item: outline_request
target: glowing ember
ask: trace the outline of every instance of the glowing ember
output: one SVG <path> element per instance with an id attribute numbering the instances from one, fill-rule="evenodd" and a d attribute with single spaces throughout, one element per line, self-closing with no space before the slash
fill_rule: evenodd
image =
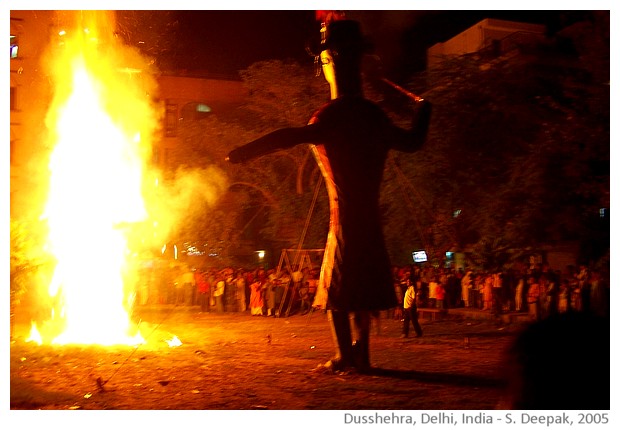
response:
<path id="1" fill-rule="evenodd" d="M 48 198 L 44 216 L 49 224 L 49 248 L 58 262 L 48 291 L 56 304 L 52 319 L 60 335 L 54 338 L 53 343 L 120 344 L 136 344 L 144 341 L 138 333 L 131 334 L 131 324 L 127 308 L 129 293 L 124 284 L 131 284 L 132 273 L 128 268 L 127 234 L 132 224 L 145 219 L 146 213 L 141 193 L 144 143 L 140 136 L 152 134 L 155 115 L 143 91 L 137 85 L 140 81 L 122 71 L 118 50 L 101 45 L 102 38 L 93 38 L 95 30 L 90 26 L 87 38 L 83 29 L 74 30 L 75 37 L 64 36 L 61 52 L 55 56 L 55 97 L 47 117 L 47 124 L 53 135 L 53 151 L 49 162 L 50 182 Z"/>
<path id="2" fill-rule="evenodd" d="M 175 347 L 183 345 L 179 338 L 175 335 L 172 339 L 168 340 L 166 340 L 166 344 L 167 343 L 169 347 Z"/>

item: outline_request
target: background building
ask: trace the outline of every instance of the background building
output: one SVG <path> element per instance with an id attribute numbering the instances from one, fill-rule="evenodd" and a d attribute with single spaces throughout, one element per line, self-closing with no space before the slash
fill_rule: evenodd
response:
<path id="1" fill-rule="evenodd" d="M 40 174 L 36 160 L 44 149 L 41 141 L 45 128 L 44 122 L 47 108 L 51 99 L 51 90 L 41 64 L 44 52 L 52 39 L 54 24 L 54 13 L 49 11 L 11 11 L 10 19 L 11 45 L 10 74 L 10 169 L 11 218 L 18 216 L 37 216 L 41 213 L 28 213 L 30 209 L 38 210 L 29 202 L 40 201 L 41 190 L 38 181 Z"/>
<path id="2" fill-rule="evenodd" d="M 432 69 L 445 60 L 467 54 L 490 50 L 492 54 L 499 56 L 511 51 L 520 43 L 544 38 L 545 26 L 536 24 L 523 23 L 496 19 L 485 19 L 444 42 L 436 43 L 427 50 L 427 69 Z"/>
<path id="3" fill-rule="evenodd" d="M 161 139 L 154 147 L 154 162 L 163 167 L 169 167 L 170 159 L 169 154 L 172 149 L 181 143 L 178 136 L 179 127 L 186 121 L 199 119 L 202 117 L 214 114 L 225 114 L 234 110 L 245 101 L 246 92 L 240 80 L 221 79 L 181 76 L 168 73 L 157 77 L 160 100 L 165 104 L 165 114 L 164 125 Z"/>

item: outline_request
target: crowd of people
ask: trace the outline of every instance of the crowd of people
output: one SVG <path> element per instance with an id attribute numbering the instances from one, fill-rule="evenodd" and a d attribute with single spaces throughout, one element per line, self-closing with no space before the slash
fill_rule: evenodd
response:
<path id="1" fill-rule="evenodd" d="M 399 305 L 386 313 L 390 317 L 401 320 L 406 290 L 413 285 L 416 308 L 469 308 L 499 314 L 509 312 L 528 312 L 533 320 L 571 310 L 593 311 L 601 315 L 608 315 L 609 297 L 609 285 L 598 272 L 583 266 L 565 271 L 553 270 L 547 265 L 537 265 L 521 270 L 491 271 L 432 267 L 413 264 L 393 267 L 394 288 Z M 326 309 L 326 292 L 319 287 L 319 269 L 304 267 L 296 270 L 255 268 L 243 269 L 230 267 L 201 269 L 179 264 L 165 270 L 145 270 L 136 290 L 136 302 L 141 305 L 152 304 L 171 304 L 187 306 L 199 306 L 202 312 L 247 312 L 256 316 L 277 316 L 295 313 L 306 313 L 315 309 Z"/>
<path id="2" fill-rule="evenodd" d="M 552 270 L 547 264 L 538 264 L 519 270 L 494 271 L 453 269 L 426 267 L 407 267 L 396 269 L 394 278 L 400 280 L 396 285 L 398 298 L 409 284 L 416 284 L 417 307 L 446 309 L 459 307 L 477 309 L 497 314 L 509 312 L 528 312 L 532 318 L 538 320 L 550 315 L 570 311 L 592 311 L 601 315 L 608 315 L 609 299 L 609 286 L 600 272 L 582 265 L 577 268 L 568 267 L 566 271 Z"/>
<path id="3" fill-rule="evenodd" d="M 200 306 L 200 312 L 247 312 L 256 316 L 281 316 L 279 314 L 306 313 L 314 307 L 317 294 L 319 270 L 305 267 L 295 271 L 258 268 L 254 269 L 232 268 L 233 267 L 200 269 L 184 265 L 178 265 L 162 270 L 144 270 L 136 288 L 136 302 L 141 305 L 154 304 L 172 304 L 186 306 Z M 320 298 L 325 294 L 318 294 Z"/>

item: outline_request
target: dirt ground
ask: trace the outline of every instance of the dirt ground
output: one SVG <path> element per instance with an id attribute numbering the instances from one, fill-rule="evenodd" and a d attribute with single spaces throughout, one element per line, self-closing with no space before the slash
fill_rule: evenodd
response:
<path id="1" fill-rule="evenodd" d="M 436 321 L 420 320 L 425 334 L 420 338 L 400 339 L 401 321 L 385 318 L 373 322 L 375 330 L 371 336 L 371 362 L 373 369 L 370 374 L 330 374 L 320 367 L 334 354 L 326 313 L 321 312 L 277 318 L 237 313 L 200 313 L 198 308 L 161 306 L 139 309 L 140 331 L 148 342 L 137 347 L 65 346 L 41 346 L 26 342 L 30 323 L 17 321 L 14 325 L 10 351 L 10 409 L 95 410 L 473 410 L 496 409 L 504 390 L 502 375 L 505 349 L 522 326 L 517 324 L 503 325 L 491 320 L 447 319 Z M 166 341 L 177 335 L 183 345 L 171 348 Z"/>

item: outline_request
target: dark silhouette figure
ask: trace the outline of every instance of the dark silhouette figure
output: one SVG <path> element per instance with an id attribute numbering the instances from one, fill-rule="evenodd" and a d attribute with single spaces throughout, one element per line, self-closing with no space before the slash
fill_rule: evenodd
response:
<path id="1" fill-rule="evenodd" d="M 328 290 L 326 306 L 336 341 L 336 356 L 325 365 L 338 371 L 353 366 L 362 371 L 369 369 L 369 336 L 371 312 L 396 307 L 397 301 L 392 283 L 391 266 L 384 242 L 379 207 L 379 194 L 385 160 L 390 149 L 412 152 L 420 148 L 426 139 L 431 110 L 429 102 L 421 101 L 416 104 L 411 131 L 395 127 L 378 106 L 363 97 L 360 66 L 365 44 L 358 23 L 350 20 L 331 21 L 326 27 L 320 55 L 324 75 L 330 86 L 331 100 L 318 110 L 304 127 L 282 129 L 275 131 L 230 152 L 228 159 L 234 163 L 243 161 L 302 143 L 310 143 L 316 160 L 325 179 L 330 205 L 330 226 L 319 280 Z M 350 318 L 354 329 L 352 334 Z"/>
<path id="2" fill-rule="evenodd" d="M 532 324 L 521 333 L 508 351 L 508 359 L 506 370 L 508 385 L 507 399 L 499 405 L 501 409 L 539 410 L 610 410 L 610 319 L 588 313 L 572 311 L 553 315 Z"/>

